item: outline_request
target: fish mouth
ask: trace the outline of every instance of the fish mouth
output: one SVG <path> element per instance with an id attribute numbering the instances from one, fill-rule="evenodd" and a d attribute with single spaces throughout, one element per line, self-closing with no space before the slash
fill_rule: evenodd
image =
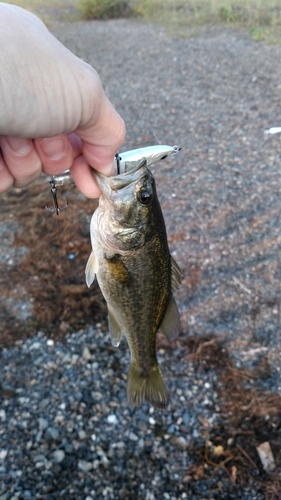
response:
<path id="1" fill-rule="evenodd" d="M 99 187 L 106 198 L 110 201 L 112 197 L 113 192 L 123 189 L 139 180 L 144 175 L 145 175 L 148 169 L 147 166 L 147 161 L 145 157 L 140 160 L 130 162 L 126 162 L 126 172 L 113 176 L 109 177 L 105 176 L 99 172 L 95 171 L 94 175 Z"/>

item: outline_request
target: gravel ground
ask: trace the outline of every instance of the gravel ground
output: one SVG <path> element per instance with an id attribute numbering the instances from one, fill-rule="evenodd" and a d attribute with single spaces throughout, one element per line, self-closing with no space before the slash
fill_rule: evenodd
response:
<path id="1" fill-rule="evenodd" d="M 99 71 L 106 91 L 127 124 L 127 138 L 124 150 L 155 143 L 153 131 L 164 144 L 183 146 L 182 154 L 153 167 L 168 232 L 171 251 L 184 272 L 184 282 L 177 295 L 182 321 L 181 339 L 170 347 L 160 338 L 158 347 L 159 359 L 171 393 L 171 404 L 167 411 L 161 412 L 144 405 L 133 412 L 127 408 L 125 391 L 129 354 L 124 341 L 118 349 L 111 347 L 109 336 L 97 325 L 66 336 L 63 342 L 46 338 L 43 333 L 3 350 L 1 356 L 2 402 L 0 412 L 0 500 L 23 499 L 172 499 L 217 499 L 270 500 L 280 498 L 281 435 L 280 430 L 281 388 L 280 347 L 280 246 L 281 187 L 278 174 L 280 169 L 280 137 L 263 134 L 265 130 L 280 123 L 281 47 L 253 43 L 242 33 L 211 28 L 198 38 L 189 40 L 170 38 L 160 28 L 123 21 L 87 22 L 58 26 L 52 31 L 62 42 Z M 18 266 L 28 248 L 13 250 L 13 220 L 2 223 L 1 266 Z M 274 474 L 266 474 L 254 448 L 263 441 L 270 441 L 276 467 Z M 27 320 L 31 302 L 22 291 L 23 300 L 15 304 L 6 303 L 5 308 L 17 308 Z M 223 446 L 223 453 L 219 455 L 218 446 Z"/>
<path id="2" fill-rule="evenodd" d="M 0 471 L 5 487 L 0 498 L 43 498 L 49 499 L 64 498 L 83 499 L 100 498 L 121 499 L 188 498 L 180 478 L 188 463 L 187 447 L 191 440 L 201 436 L 199 417 L 214 422 L 216 415 L 213 410 L 217 397 L 212 394 L 212 402 L 209 398 L 211 384 L 197 375 L 189 362 L 178 363 L 175 358 L 172 368 L 161 352 L 159 357 L 164 371 L 168 377 L 172 394 L 170 411 L 163 413 L 146 405 L 132 412 L 126 404 L 126 374 L 129 362 L 129 353 L 124 341 L 118 350 L 111 347 L 109 336 L 96 329 L 67 336 L 65 344 L 47 340 L 41 333 L 16 347 L 3 351 L 2 356 L 5 377 L 16 392 L 16 398 L 5 399 L 0 415 L 2 432 L 0 457 L 2 464 Z M 208 491 L 206 486 L 200 486 L 201 493 Z"/>

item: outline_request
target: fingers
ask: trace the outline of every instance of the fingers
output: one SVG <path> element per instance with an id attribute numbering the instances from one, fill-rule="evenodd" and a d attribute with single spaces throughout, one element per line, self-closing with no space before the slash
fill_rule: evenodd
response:
<path id="1" fill-rule="evenodd" d="M 0 151 L 0 194 L 1 194 L 10 189 L 12 186 L 14 182 L 14 178 L 13 177 L 6 166 L 2 155 Z"/>
<path id="2" fill-rule="evenodd" d="M 101 192 L 94 178 L 92 167 L 97 170 L 108 176 L 116 174 L 114 159 L 116 153 L 124 141 L 126 132 L 124 122 L 105 95 L 103 93 L 99 115 L 92 124 L 89 122 L 85 128 L 76 130 L 76 134 L 81 138 L 82 155 L 80 155 L 74 159 L 71 169 L 71 174 L 77 187 L 86 197 L 93 198 L 97 198 Z"/>
<path id="3" fill-rule="evenodd" d="M 42 164 L 43 172 L 49 175 L 53 175 L 58 174 L 65 170 L 69 169 L 72 165 L 73 159 L 81 154 L 81 139 L 75 134 L 73 133 L 68 135 L 62 134 L 61 135 L 49 138 L 42 138 L 34 140 L 35 147 Z"/>
<path id="4" fill-rule="evenodd" d="M 9 136 L 0 136 L 0 146 L 2 153 L 0 157 L 0 194 L 13 187 L 23 187 L 29 184 L 41 175 L 42 171 L 49 175 L 55 175 L 69 169 L 78 188 L 86 197 L 95 198 L 100 195 L 100 190 L 94 178 L 91 167 L 101 171 L 106 175 L 115 174 L 114 167 L 114 157 L 125 138 L 125 126 L 123 121 L 111 104 L 106 98 L 97 122 L 84 130 L 69 134 L 63 134 L 49 138 L 30 139 L 26 138 Z"/>
<path id="5" fill-rule="evenodd" d="M 2 136 L 0 139 L 0 145 L 4 161 L 7 169 L 14 180 L 13 186 L 18 187 L 22 187 L 29 184 L 41 174 L 42 168 L 40 159 L 37 154 L 31 139 L 7 136 Z"/>
<path id="6" fill-rule="evenodd" d="M 98 198 L 101 192 L 93 176 L 93 170 L 88 164 L 86 160 L 83 156 L 80 156 L 75 159 L 71 168 L 71 175 L 77 187 L 86 197 L 91 198 Z"/>
<path id="7" fill-rule="evenodd" d="M 0 145 L 2 152 L 2 174 L 0 173 L 1 184 L 0 189 L 3 192 L 12 186 L 17 187 L 22 187 L 27 185 L 40 176 L 42 171 L 49 175 L 54 175 L 68 169 L 72 166 L 73 159 L 81 154 L 81 140 L 74 133 L 68 136 L 63 134 L 57 137 L 37 139 L 33 140 L 24 138 L 5 136 L 0 137 Z"/>

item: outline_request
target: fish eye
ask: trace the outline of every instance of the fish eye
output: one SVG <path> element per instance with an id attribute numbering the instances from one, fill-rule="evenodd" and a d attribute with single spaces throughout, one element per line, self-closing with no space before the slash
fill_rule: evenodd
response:
<path id="1" fill-rule="evenodd" d="M 150 204 L 153 198 L 153 193 L 147 190 L 142 190 L 139 194 L 139 201 L 141 204 L 146 206 Z"/>

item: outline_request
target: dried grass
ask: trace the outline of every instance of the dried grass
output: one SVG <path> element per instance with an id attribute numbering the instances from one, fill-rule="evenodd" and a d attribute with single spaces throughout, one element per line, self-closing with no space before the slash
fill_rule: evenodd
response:
<path id="1" fill-rule="evenodd" d="M 258 366 L 241 370 L 236 367 L 234 362 L 225 348 L 224 339 L 214 336 L 199 338 L 191 337 L 184 341 L 186 352 L 192 362 L 196 364 L 198 370 L 216 370 L 219 378 L 216 390 L 221 401 L 220 416 L 220 424 L 211 426 L 207 419 L 201 419 L 201 436 L 205 441 L 204 448 L 193 448 L 196 463 L 187 468 L 182 478 L 183 484 L 199 480 L 203 477 L 215 477 L 222 470 L 227 476 L 232 484 L 244 486 L 255 483 L 264 493 L 266 500 L 276 500 L 280 498 L 281 484 L 281 458 L 280 454 L 281 440 L 281 395 L 257 389 L 257 381 L 270 377 L 270 367 L 266 357 L 262 357 Z M 273 474 L 269 474 L 264 471 L 257 453 L 256 447 L 264 441 L 269 441 L 275 458 L 276 468 Z"/>

